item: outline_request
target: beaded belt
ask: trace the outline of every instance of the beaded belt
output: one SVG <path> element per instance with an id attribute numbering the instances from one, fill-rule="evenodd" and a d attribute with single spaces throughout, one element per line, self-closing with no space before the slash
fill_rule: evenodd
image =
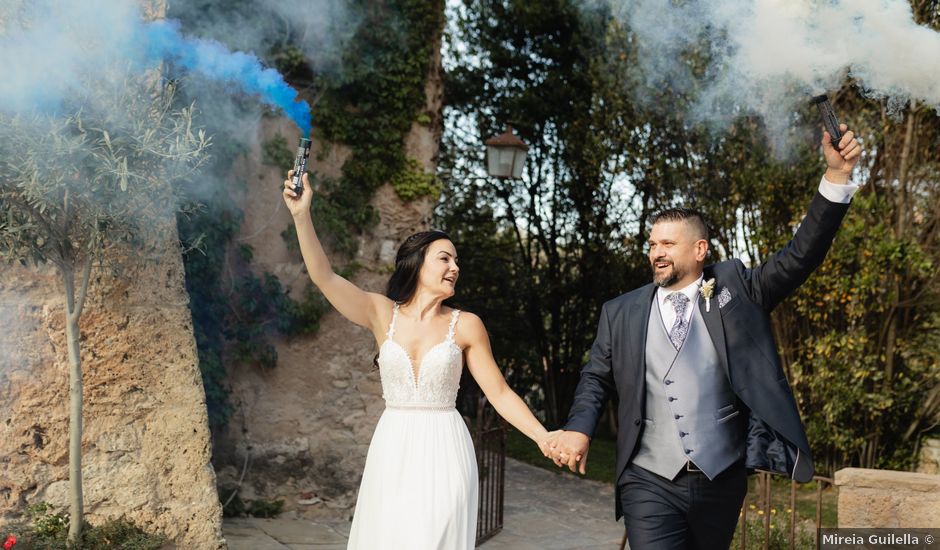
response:
<path id="1" fill-rule="evenodd" d="M 386 402 L 386 408 L 396 410 L 421 410 L 445 412 L 455 410 L 455 406 L 452 404 L 413 402 Z"/>

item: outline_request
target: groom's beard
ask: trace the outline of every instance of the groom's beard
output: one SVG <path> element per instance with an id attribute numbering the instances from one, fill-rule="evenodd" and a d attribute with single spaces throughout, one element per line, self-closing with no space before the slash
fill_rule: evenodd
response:
<path id="1" fill-rule="evenodd" d="M 678 269 L 674 263 L 672 263 L 667 267 L 661 270 L 656 269 L 655 264 L 663 260 L 658 260 L 650 264 L 653 271 L 653 281 L 655 285 L 665 288 L 670 286 L 680 279 L 681 279 L 684 274 L 682 271 Z"/>

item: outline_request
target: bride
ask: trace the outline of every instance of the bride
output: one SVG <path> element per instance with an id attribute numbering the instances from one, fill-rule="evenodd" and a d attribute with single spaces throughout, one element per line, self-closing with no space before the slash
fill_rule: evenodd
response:
<path id="1" fill-rule="evenodd" d="M 368 452 L 348 543 L 348 549 L 429 550 L 472 550 L 475 545 L 478 480 L 476 461 L 470 434 L 454 406 L 464 359 L 470 372 L 499 415 L 534 441 L 545 456 L 550 456 L 547 444 L 550 435 L 505 381 L 494 360 L 486 330 L 479 316 L 442 305 L 454 293 L 459 274 L 456 249 L 445 233 L 433 230 L 412 235 L 400 246 L 385 296 L 365 291 L 333 272 L 316 234 L 310 214 L 312 193 L 306 174 L 302 177 L 304 190 L 299 197 L 293 192 L 290 171 L 282 195 L 293 217 L 303 258 L 313 283 L 345 318 L 372 331 L 380 348 L 377 356 L 386 408 L 378 422 Z"/>

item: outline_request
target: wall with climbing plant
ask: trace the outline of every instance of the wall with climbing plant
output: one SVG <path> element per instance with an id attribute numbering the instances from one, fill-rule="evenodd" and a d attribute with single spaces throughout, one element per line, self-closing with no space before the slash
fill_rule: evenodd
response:
<path id="1" fill-rule="evenodd" d="M 372 335 L 337 315 L 307 279 L 289 214 L 281 202 L 280 187 L 292 160 L 298 131 L 287 121 L 269 113 L 262 117 L 257 135 L 216 149 L 216 166 L 208 172 L 227 174 L 208 196 L 193 198 L 202 205 L 200 213 L 180 220 L 181 233 L 191 249 L 186 254 L 187 281 L 214 436 L 214 462 L 219 475 L 220 496 L 228 513 L 239 514 L 273 505 L 311 517 L 350 515 L 369 439 L 382 406 L 378 374 L 371 368 L 375 347 Z M 443 25 L 443 1 L 359 1 L 351 3 L 358 25 L 341 54 L 337 68 L 320 72 L 310 69 L 311 60 L 289 42 L 273 45 L 265 55 L 313 105 L 313 152 L 310 171 L 314 183 L 313 220 L 337 271 L 366 289 L 382 292 L 396 244 L 409 232 L 425 228 L 440 192 L 436 171 L 437 147 L 441 130 L 440 36 Z"/>

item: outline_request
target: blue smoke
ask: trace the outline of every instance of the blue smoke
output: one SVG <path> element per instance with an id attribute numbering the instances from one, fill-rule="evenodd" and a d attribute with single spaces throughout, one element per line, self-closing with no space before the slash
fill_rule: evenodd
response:
<path id="1" fill-rule="evenodd" d="M 309 136 L 311 121 L 310 108 L 274 69 L 266 68 L 254 54 L 231 51 L 217 41 L 184 37 L 177 21 L 144 22 L 138 0 L 83 0 L 77 3 L 66 0 L 24 0 L 10 8 L 7 0 L 0 1 L 0 112 L 57 112 L 66 99 L 81 95 L 99 82 L 110 80 L 109 68 L 130 66 L 143 73 L 167 61 L 182 69 L 225 84 L 234 91 L 259 97 L 262 102 L 282 111 L 296 123 L 305 136 Z"/>
<path id="2" fill-rule="evenodd" d="M 186 38 L 181 34 L 179 23 L 175 21 L 160 21 L 144 24 L 144 35 L 146 39 L 146 54 L 148 61 L 166 60 L 211 79 L 234 84 L 247 94 L 258 95 L 263 102 L 279 109 L 295 122 L 305 137 L 309 137 L 311 126 L 311 111 L 308 103 L 298 99 L 298 93 L 287 84 L 281 74 L 270 68 L 265 68 L 257 56 L 247 53 L 230 51 L 222 44 L 213 40 Z"/>

